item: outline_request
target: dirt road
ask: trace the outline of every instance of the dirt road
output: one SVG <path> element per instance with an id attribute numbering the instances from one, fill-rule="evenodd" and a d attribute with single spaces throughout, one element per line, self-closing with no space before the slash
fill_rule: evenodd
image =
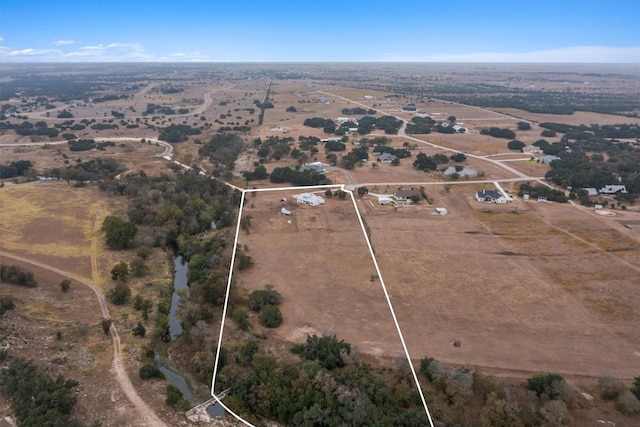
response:
<path id="1" fill-rule="evenodd" d="M 116 327 L 112 324 L 110 330 L 114 351 L 114 357 L 112 366 L 121 389 L 136 409 L 143 425 L 154 426 L 167 426 L 146 403 L 142 399 L 134 389 L 122 360 L 122 355 L 120 339 Z M 0 256 L 31 265 L 47 270 L 76 281 L 90 288 L 95 294 L 99 304 L 102 316 L 105 320 L 111 318 L 105 296 L 99 288 L 93 283 L 75 274 L 67 272 L 37 261 L 28 259 L 4 252 L 0 250 Z"/>

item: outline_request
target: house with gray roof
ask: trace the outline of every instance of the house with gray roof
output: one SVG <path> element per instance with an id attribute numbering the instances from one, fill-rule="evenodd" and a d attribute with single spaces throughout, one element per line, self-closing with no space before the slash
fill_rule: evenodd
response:
<path id="1" fill-rule="evenodd" d="M 475 194 L 475 199 L 480 202 L 498 203 L 501 204 L 506 203 L 507 201 L 504 195 L 500 191 L 496 190 L 481 190 Z"/>

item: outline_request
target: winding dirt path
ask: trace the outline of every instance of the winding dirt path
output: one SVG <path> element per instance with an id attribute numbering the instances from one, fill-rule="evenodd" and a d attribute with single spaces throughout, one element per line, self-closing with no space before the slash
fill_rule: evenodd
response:
<path id="1" fill-rule="evenodd" d="M 113 343 L 114 355 L 112 367 L 115 373 L 117 381 L 127 398 L 135 407 L 144 425 L 152 426 L 167 427 L 166 425 L 136 392 L 132 384 L 128 375 L 122 359 L 121 343 L 116 327 L 112 324 L 110 329 L 110 333 Z M 47 270 L 76 281 L 90 288 L 95 294 L 99 304 L 103 319 L 111 319 L 107 302 L 105 296 L 99 288 L 93 283 L 80 276 L 48 265 L 37 261 L 25 258 L 2 251 L 0 251 L 0 256 L 38 267 Z M 92 266 L 93 264 L 94 253 L 92 253 Z"/>

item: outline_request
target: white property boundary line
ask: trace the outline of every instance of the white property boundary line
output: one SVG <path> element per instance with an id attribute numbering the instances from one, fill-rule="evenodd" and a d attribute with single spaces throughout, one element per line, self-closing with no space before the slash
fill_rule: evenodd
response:
<path id="1" fill-rule="evenodd" d="M 400 327 L 388 292 L 383 279 L 381 272 L 362 218 L 360 213 L 354 196 L 353 191 L 345 189 L 345 185 L 324 185 L 320 186 L 290 187 L 242 190 L 242 196 L 239 209 L 232 255 L 228 278 L 227 287 L 220 328 L 219 336 L 212 378 L 211 395 L 225 410 L 241 422 L 249 426 L 254 427 L 232 411 L 216 396 L 215 389 L 215 385 L 222 342 L 224 326 L 227 312 L 231 285 L 242 216 L 246 193 L 251 192 L 290 191 L 301 191 L 337 188 L 349 194 L 350 196 L 368 248 L 393 319 L 398 334 L 416 386 L 428 419 L 430 426 L 435 427 L 421 387 Z"/>

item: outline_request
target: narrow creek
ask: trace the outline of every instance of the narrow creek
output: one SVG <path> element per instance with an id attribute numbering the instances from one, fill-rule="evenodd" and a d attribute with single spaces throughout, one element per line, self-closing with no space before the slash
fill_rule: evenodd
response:
<path id="1" fill-rule="evenodd" d="M 181 300 L 189 297 L 188 276 L 188 266 L 184 261 L 181 255 L 174 259 L 174 275 L 173 290 L 169 315 L 169 337 L 172 342 L 184 332 L 180 320 L 176 314 L 178 310 Z M 165 376 L 168 382 L 172 384 L 182 392 L 184 398 L 194 405 L 200 403 L 195 399 L 195 395 L 185 378 L 178 373 L 165 366 L 159 355 L 155 355 L 154 360 L 159 369 Z M 207 407 L 207 413 L 211 416 L 220 416 L 225 415 L 225 410 L 221 405 L 215 404 Z"/>

